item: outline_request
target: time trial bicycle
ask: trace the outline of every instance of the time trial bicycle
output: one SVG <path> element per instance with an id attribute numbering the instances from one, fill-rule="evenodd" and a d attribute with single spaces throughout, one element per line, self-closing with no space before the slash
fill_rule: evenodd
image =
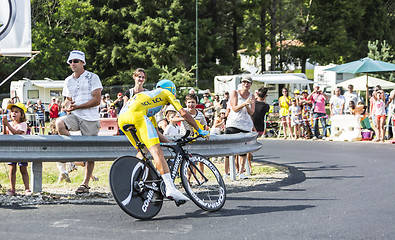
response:
<path id="1" fill-rule="evenodd" d="M 117 203 L 123 211 L 132 216 L 139 219 L 149 219 L 157 215 L 161 209 L 166 191 L 164 183 L 159 172 L 157 171 L 152 162 L 147 156 L 145 145 L 137 137 L 135 125 L 127 124 L 122 128 L 126 131 L 130 131 L 134 139 L 139 150 L 143 156 L 143 160 L 133 156 L 123 156 L 116 159 L 110 169 L 109 180 L 112 193 Z M 161 146 L 165 147 L 172 153 L 172 157 L 168 161 L 171 177 L 173 181 L 180 176 L 182 185 L 190 199 L 199 207 L 207 211 L 218 211 L 224 206 L 226 199 L 226 190 L 224 182 L 220 173 L 214 164 L 202 155 L 189 153 L 182 148 L 187 144 L 202 136 L 188 137 L 189 130 L 187 134 L 179 139 L 169 143 L 161 143 Z M 186 201 L 175 201 L 177 207 Z"/>

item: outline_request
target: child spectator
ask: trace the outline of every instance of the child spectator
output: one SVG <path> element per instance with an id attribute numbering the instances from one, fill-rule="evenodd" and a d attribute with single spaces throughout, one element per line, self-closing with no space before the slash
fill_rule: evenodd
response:
<path id="1" fill-rule="evenodd" d="M 35 110 L 36 114 L 35 115 L 36 119 L 37 127 L 41 128 L 42 132 L 42 135 L 45 135 L 45 109 L 44 105 L 40 99 L 38 99 L 37 104 L 35 106 Z"/>
<path id="2" fill-rule="evenodd" d="M 206 119 L 203 113 L 197 110 L 196 111 L 197 101 L 197 96 L 193 94 L 187 94 L 185 97 L 185 105 L 187 106 L 187 110 L 195 120 L 199 126 L 199 122 L 200 124 L 202 129 L 206 129 L 207 128 L 207 124 Z M 181 121 L 180 133 L 183 137 L 185 135 L 187 130 L 191 131 L 190 132 L 190 136 L 194 134 L 194 131 L 192 126 L 188 124 L 184 119 L 183 121 Z M 204 172 L 204 167 L 203 163 L 199 163 L 199 167 L 202 172 Z M 190 178 L 190 174 L 188 177 L 188 182 Z"/>
<path id="3" fill-rule="evenodd" d="M 52 97 L 52 101 L 49 105 L 49 116 L 51 121 L 52 121 L 57 118 L 59 117 L 59 113 L 60 107 L 57 103 L 57 99 L 54 97 Z"/>
<path id="4" fill-rule="evenodd" d="M 301 128 L 303 136 L 305 139 L 309 139 L 312 138 L 312 132 L 310 124 L 311 120 L 312 111 L 312 101 L 308 99 L 308 95 L 309 95 L 307 90 L 303 90 L 302 93 L 302 98 L 300 99 L 300 103 L 302 110 L 302 119 Z"/>
<path id="5" fill-rule="evenodd" d="M 206 130 L 207 123 L 204 114 L 196 109 L 197 102 L 197 98 L 196 95 L 191 94 L 187 94 L 185 98 L 185 105 L 187 106 L 187 110 L 197 122 L 199 122 Z M 180 132 L 181 135 L 185 135 L 186 131 L 189 130 L 191 135 L 193 134 L 193 128 L 185 121 L 181 121 Z"/>
<path id="6" fill-rule="evenodd" d="M 383 90 L 378 90 L 376 95 L 372 95 L 375 100 L 374 104 L 376 121 L 377 137 L 375 140 L 376 142 L 380 141 L 384 142 L 385 125 L 386 115 L 385 102 L 385 98 Z"/>
<path id="7" fill-rule="evenodd" d="M 296 139 L 300 138 L 301 136 L 300 126 L 301 120 L 301 110 L 300 106 L 297 105 L 297 100 L 295 99 L 293 99 L 291 100 L 292 104 L 289 108 L 289 110 L 291 114 L 291 127 L 292 127 L 294 131 L 294 135 Z"/>
<path id="8" fill-rule="evenodd" d="M 24 104 L 18 102 L 15 104 L 11 104 L 6 108 L 10 110 L 10 114 L 11 122 L 7 122 L 7 116 L 3 116 L 2 120 L 3 122 L 3 134 L 18 135 L 26 135 L 27 129 L 26 117 L 25 112 L 26 114 L 27 109 Z M 17 166 L 15 162 L 9 162 L 9 179 L 11 187 L 6 194 L 10 196 L 15 196 L 16 175 Z M 25 194 L 30 196 L 31 192 L 29 188 L 29 177 L 27 169 L 28 163 L 26 162 L 20 162 L 18 163 L 20 170 L 25 188 Z"/>
<path id="9" fill-rule="evenodd" d="M 67 115 L 66 109 L 67 107 L 66 106 L 66 102 L 65 102 L 61 104 L 61 111 L 59 113 L 59 117 L 61 117 Z"/>
<path id="10" fill-rule="evenodd" d="M 299 107 L 301 105 L 302 95 L 301 97 L 300 92 L 297 88 L 295 91 L 294 89 L 294 99 L 296 99 L 296 103 Z"/>
<path id="11" fill-rule="evenodd" d="M 109 108 L 107 112 L 108 119 L 109 118 L 117 118 L 117 114 L 113 103 L 111 103 Z"/>
<path id="12" fill-rule="evenodd" d="M 225 130 L 226 119 L 225 114 L 226 116 L 226 109 L 221 109 L 218 115 L 214 121 L 214 123 L 210 131 L 210 135 L 216 135 L 223 134 Z"/>
<path id="13" fill-rule="evenodd" d="M 165 116 L 168 122 L 168 124 L 165 129 L 164 131 L 164 135 L 166 136 L 170 136 L 179 135 L 180 133 L 180 128 L 177 124 L 175 117 L 177 114 L 177 112 L 171 104 L 171 107 L 170 106 L 166 109 Z M 171 108 L 172 106 L 173 108 L 172 110 Z"/>

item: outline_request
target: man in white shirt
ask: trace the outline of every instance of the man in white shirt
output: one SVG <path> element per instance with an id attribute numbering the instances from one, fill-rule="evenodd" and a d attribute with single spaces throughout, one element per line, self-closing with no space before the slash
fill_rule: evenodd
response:
<path id="1" fill-rule="evenodd" d="M 354 86 L 350 84 L 348 87 L 348 91 L 343 94 L 345 95 L 343 95 L 345 99 L 345 105 L 344 112 L 347 112 L 349 108 L 349 105 L 350 101 L 353 101 L 355 104 L 356 105 L 361 101 L 360 98 L 357 93 L 353 91 Z"/>
<path id="2" fill-rule="evenodd" d="M 74 73 L 65 79 L 65 84 L 63 88 L 63 94 L 66 98 L 65 102 L 66 110 L 69 114 L 57 119 L 56 124 L 57 130 L 60 135 L 70 135 L 70 131 L 81 131 L 81 135 L 97 136 L 100 128 L 99 113 L 99 106 L 101 99 L 102 84 L 99 77 L 95 74 L 84 69 L 85 62 L 85 54 L 80 51 L 77 50 L 70 52 L 67 62 Z M 79 188 L 76 190 L 76 194 L 85 193 L 89 193 L 89 182 L 92 175 L 95 162 L 85 162 L 85 176 L 83 181 Z M 59 180 L 66 179 L 66 181 L 70 181 L 64 167 L 58 165 L 60 171 L 61 171 Z"/>
<path id="3" fill-rule="evenodd" d="M 331 116 L 341 114 L 343 114 L 343 112 L 345 104 L 345 100 L 344 96 L 340 95 L 340 88 L 336 88 L 334 91 L 334 95 L 331 97 L 330 102 L 330 108 Z"/>

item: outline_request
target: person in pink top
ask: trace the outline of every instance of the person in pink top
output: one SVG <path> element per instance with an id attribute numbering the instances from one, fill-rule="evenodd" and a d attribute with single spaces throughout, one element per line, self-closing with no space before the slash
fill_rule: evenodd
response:
<path id="1" fill-rule="evenodd" d="M 308 99 L 313 101 L 313 115 L 314 135 L 313 140 L 314 140 L 318 139 L 320 134 L 319 130 L 318 121 L 320 120 L 323 129 L 323 133 L 322 138 L 324 141 L 326 138 L 327 128 L 326 117 L 325 102 L 328 98 L 326 94 L 321 91 L 319 86 L 315 86 L 313 91 L 308 97 Z"/>
<path id="2" fill-rule="evenodd" d="M 376 142 L 380 141 L 384 142 L 384 137 L 385 129 L 384 131 L 385 125 L 386 115 L 385 102 L 385 98 L 383 90 L 378 90 L 377 93 L 372 95 L 375 101 L 374 100 L 374 105 L 376 122 L 377 138 L 374 138 Z"/>
<path id="3" fill-rule="evenodd" d="M 10 116 L 11 120 L 9 123 L 5 114 L 2 119 L 3 123 L 3 134 L 18 135 L 26 135 L 27 129 L 26 117 L 25 112 L 26 114 L 27 109 L 23 103 L 17 102 L 18 103 L 8 105 L 7 107 L 10 111 Z M 15 162 L 9 162 L 9 178 L 11 187 L 6 194 L 10 196 L 15 196 L 16 174 L 17 167 Z M 25 187 L 25 194 L 30 196 L 31 192 L 29 188 L 29 177 L 27 169 L 28 164 L 29 163 L 25 162 L 18 163 L 22 177 Z"/>

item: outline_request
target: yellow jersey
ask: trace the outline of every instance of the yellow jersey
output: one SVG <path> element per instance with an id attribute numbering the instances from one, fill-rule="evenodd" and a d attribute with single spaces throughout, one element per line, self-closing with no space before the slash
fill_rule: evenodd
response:
<path id="1" fill-rule="evenodd" d="M 123 131 L 122 127 L 126 124 L 131 124 L 135 125 L 137 131 L 137 135 L 140 141 L 145 144 L 148 149 L 152 146 L 159 143 L 159 138 L 156 131 L 157 124 L 154 115 L 160 111 L 164 105 L 171 103 L 178 112 L 182 107 L 175 97 L 171 92 L 166 89 L 159 88 L 154 90 L 142 92 L 138 94 L 133 97 L 131 103 L 126 112 L 123 113 L 118 116 L 118 124 L 121 130 Z M 125 132 L 125 134 L 128 138 L 131 143 L 136 147 L 136 144 L 130 132 Z"/>

